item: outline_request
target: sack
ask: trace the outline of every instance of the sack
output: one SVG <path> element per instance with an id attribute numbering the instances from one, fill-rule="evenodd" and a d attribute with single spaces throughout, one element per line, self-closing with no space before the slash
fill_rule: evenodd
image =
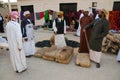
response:
<path id="1" fill-rule="evenodd" d="M 47 47 L 42 48 L 38 49 L 36 53 L 33 55 L 36 57 L 41 58 L 44 54 L 46 50 L 47 52 L 49 48 Z"/>
<path id="2" fill-rule="evenodd" d="M 88 53 L 79 53 L 78 55 L 77 53 L 76 60 L 76 64 L 81 66 L 82 67 L 90 67 L 90 58 Z M 90 51 L 90 49 L 87 37 L 86 32 L 84 32 L 85 34 L 85 36 L 88 48 Z"/>
<path id="3" fill-rule="evenodd" d="M 60 63 L 67 64 L 69 63 L 72 57 L 72 54 L 71 56 L 64 60 L 63 60 L 56 58 L 55 61 Z"/>
<path id="4" fill-rule="evenodd" d="M 64 34 L 59 34 L 55 35 L 55 44 L 56 46 L 61 48 L 62 47 L 66 46 L 65 37 L 64 39 Z"/>
<path id="5" fill-rule="evenodd" d="M 46 52 L 45 50 L 45 54 L 41 57 L 44 59 L 52 61 L 55 60 L 55 55 L 57 51 L 57 47 L 55 46 L 50 47 Z"/>
<path id="6" fill-rule="evenodd" d="M 80 65 L 82 67 L 90 67 L 91 62 L 90 64 L 90 58 L 88 53 L 78 53 L 76 57 L 76 65 Z"/>
<path id="7" fill-rule="evenodd" d="M 69 58 L 73 53 L 74 49 L 71 47 L 66 46 L 66 47 L 61 48 L 56 54 L 56 59 L 65 60 Z"/>
<path id="8" fill-rule="evenodd" d="M 100 52 L 95 51 L 91 50 L 90 49 L 89 55 L 90 53 L 90 59 L 95 62 L 98 63 L 100 63 L 101 59 L 101 57 L 102 53 Z"/>
<path id="9" fill-rule="evenodd" d="M 58 51 L 55 56 L 56 58 L 56 60 L 55 61 L 60 63 L 67 64 L 69 63 L 72 57 L 74 49 L 71 47 L 65 46 L 67 47 L 64 47 L 58 50 Z"/>

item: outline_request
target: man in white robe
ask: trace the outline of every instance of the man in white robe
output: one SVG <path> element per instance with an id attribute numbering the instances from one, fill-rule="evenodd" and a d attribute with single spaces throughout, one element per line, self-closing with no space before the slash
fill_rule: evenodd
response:
<path id="1" fill-rule="evenodd" d="M 22 20 L 21 25 L 22 34 L 23 38 L 24 49 L 26 57 L 32 57 L 30 56 L 34 55 L 35 51 L 36 53 L 35 47 L 34 36 L 34 32 L 33 25 L 30 19 L 31 15 L 30 17 L 30 12 L 29 11 L 25 11 L 23 15 L 26 17 L 24 18 L 26 19 Z"/>
<path id="2" fill-rule="evenodd" d="M 81 26 L 80 25 L 80 20 L 84 15 L 82 12 L 79 19 L 79 25 L 77 31 L 75 35 L 80 37 Z"/>
<path id="3" fill-rule="evenodd" d="M 14 70 L 14 71 L 18 72 L 22 72 L 26 70 L 27 68 L 26 64 L 26 60 L 23 48 L 22 37 L 21 28 L 20 30 L 20 25 L 17 21 L 19 16 L 18 12 L 14 11 L 12 13 L 11 11 L 10 17 L 11 15 L 11 20 L 7 23 L 6 28 L 6 30 L 8 42 L 10 53 L 10 57 Z"/>
<path id="4" fill-rule="evenodd" d="M 120 62 L 120 48 L 117 55 L 117 61 Z"/>

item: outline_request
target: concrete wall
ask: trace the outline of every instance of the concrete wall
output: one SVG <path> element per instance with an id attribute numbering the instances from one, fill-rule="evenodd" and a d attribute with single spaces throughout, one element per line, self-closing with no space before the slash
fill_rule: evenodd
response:
<path id="1" fill-rule="evenodd" d="M 8 13 L 9 15 L 9 7 L 7 3 L 5 3 L 4 7 L 0 7 L 0 12 L 4 18 Z M 18 3 L 11 3 L 11 9 L 18 9 L 17 4 Z"/>
<path id="2" fill-rule="evenodd" d="M 9 12 L 9 9 L 7 8 L 1 8 L 0 6 L 0 12 L 4 19 L 5 17 Z"/>
<path id="3" fill-rule="evenodd" d="M 34 5 L 34 12 L 38 12 L 50 9 L 55 11 L 59 11 L 59 4 L 62 3 L 77 3 L 77 10 L 84 9 L 89 9 L 87 8 L 92 7 L 92 2 L 97 2 L 97 7 L 95 8 L 100 9 L 105 8 L 106 10 L 111 11 L 112 10 L 114 1 L 120 1 L 120 0 L 18 0 L 18 10 L 21 11 L 20 6 L 23 5 L 21 6 L 28 5 Z M 35 23 L 36 25 L 43 24 L 44 20 L 35 20 Z"/>

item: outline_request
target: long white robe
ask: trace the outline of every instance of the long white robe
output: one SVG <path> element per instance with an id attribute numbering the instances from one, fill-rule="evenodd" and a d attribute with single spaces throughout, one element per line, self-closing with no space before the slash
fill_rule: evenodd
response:
<path id="1" fill-rule="evenodd" d="M 119 49 L 117 57 L 117 61 L 120 61 L 120 49 Z"/>
<path id="2" fill-rule="evenodd" d="M 14 70 L 20 72 L 26 69 L 27 68 L 25 54 L 24 53 L 22 39 L 22 35 L 20 25 L 19 23 L 13 21 L 9 21 L 6 26 L 6 30 L 8 42 L 10 53 L 10 57 Z M 21 51 L 18 50 L 21 49 Z"/>
<path id="3" fill-rule="evenodd" d="M 84 15 L 82 12 L 79 19 L 79 24 L 76 34 L 78 36 L 80 36 L 81 27 L 80 24 L 80 20 Z"/>
<path id="4" fill-rule="evenodd" d="M 91 49 L 89 50 L 90 52 L 89 51 L 90 58 L 91 60 L 97 63 L 100 63 L 101 61 L 102 52 L 98 52 Z"/>
<path id="5" fill-rule="evenodd" d="M 23 37 L 24 48 L 25 54 L 26 56 L 33 55 L 34 55 L 36 51 L 35 48 L 34 36 L 34 32 L 33 25 L 29 19 L 27 20 L 31 23 L 29 24 L 28 24 L 25 26 L 26 30 L 27 37 L 24 38 L 28 38 L 28 41 L 25 41 Z"/>

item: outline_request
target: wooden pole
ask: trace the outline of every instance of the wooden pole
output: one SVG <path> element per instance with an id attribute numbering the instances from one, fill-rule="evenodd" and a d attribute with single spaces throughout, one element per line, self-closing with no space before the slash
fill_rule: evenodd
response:
<path id="1" fill-rule="evenodd" d="M 9 10 L 10 13 L 11 11 L 11 4 L 10 0 L 8 0 Z"/>

